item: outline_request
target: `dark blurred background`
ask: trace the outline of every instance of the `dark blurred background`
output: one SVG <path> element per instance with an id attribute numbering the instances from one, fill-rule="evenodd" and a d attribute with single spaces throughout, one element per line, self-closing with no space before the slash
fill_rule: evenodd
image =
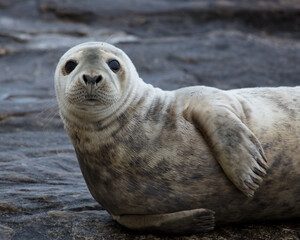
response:
<path id="1" fill-rule="evenodd" d="M 116 45 L 124 50 L 134 62 L 141 77 L 147 82 L 164 89 L 172 89 L 193 85 L 204 85 L 217 87 L 223 89 L 270 86 L 295 86 L 300 84 L 300 0 L 294 0 L 152 0 L 64 0 L 0 0 L 0 199 L 0 239 L 159 239 L 168 239 L 168 236 L 141 235 L 128 231 L 112 221 L 110 217 L 91 196 L 86 187 L 70 142 L 63 129 L 58 113 L 53 84 L 53 77 L 56 64 L 62 54 L 68 49 L 76 44 L 88 41 L 106 41 Z M 300 223 L 295 222 L 261 223 L 218 227 L 214 232 L 176 239 L 300 239 Z"/>

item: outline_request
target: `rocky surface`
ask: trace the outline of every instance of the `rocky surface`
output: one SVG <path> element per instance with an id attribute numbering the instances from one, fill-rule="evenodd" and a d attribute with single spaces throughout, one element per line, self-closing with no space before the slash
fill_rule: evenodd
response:
<path id="1" fill-rule="evenodd" d="M 135 233 L 127 230 L 115 223 L 102 207 L 93 200 L 84 182 L 71 144 L 63 129 L 62 123 L 59 118 L 54 94 L 53 79 L 54 69 L 59 58 L 67 49 L 76 44 L 87 41 L 107 41 L 120 47 L 131 57 L 143 79 L 147 82 L 164 89 L 173 89 L 190 85 L 205 85 L 218 87 L 224 89 L 261 86 L 300 85 L 300 5 L 298 0 L 258 0 L 254 1 L 220 0 L 189 1 L 179 0 L 114 0 L 63 1 L 55 0 L 0 0 L 0 200 L 0 239 L 168 239 L 172 237 Z M 223 226 L 210 233 L 173 238 L 181 239 L 300 239 L 300 221 L 291 222 L 263 223 Z"/>

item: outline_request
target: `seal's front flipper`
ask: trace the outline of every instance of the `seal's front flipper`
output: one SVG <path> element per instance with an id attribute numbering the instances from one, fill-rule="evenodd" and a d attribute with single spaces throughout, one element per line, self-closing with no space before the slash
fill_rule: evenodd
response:
<path id="1" fill-rule="evenodd" d="M 195 209 L 191 210 L 188 210 L 171 213 L 152 215 L 130 215 L 112 216 L 117 222 L 126 227 L 133 230 L 146 231 L 167 233 L 174 234 L 182 234 L 204 232 L 209 231 L 214 229 L 215 222 L 214 219 L 214 212 L 210 210 L 206 209 Z"/>
<path id="2" fill-rule="evenodd" d="M 212 104 L 208 101 L 204 101 L 196 104 L 191 104 L 194 108 L 188 107 L 184 113 L 185 118 L 193 124 L 201 133 L 208 143 L 215 157 L 221 166 L 227 176 L 234 184 L 238 188 L 247 196 L 252 197 L 264 178 L 268 167 L 261 144 L 253 133 L 237 116 L 230 107 L 231 106 Z"/>

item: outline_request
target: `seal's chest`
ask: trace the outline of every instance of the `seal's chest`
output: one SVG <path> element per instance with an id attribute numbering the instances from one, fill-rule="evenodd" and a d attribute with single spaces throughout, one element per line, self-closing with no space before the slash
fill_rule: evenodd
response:
<path id="1" fill-rule="evenodd" d="M 94 143 L 86 143 L 82 144 L 86 136 L 84 135 L 80 136 L 79 145 L 75 146 L 78 159 L 84 178 L 91 193 L 95 199 L 111 212 L 125 213 L 129 209 L 145 214 L 145 206 L 152 206 L 160 205 L 164 210 L 169 208 L 169 201 L 174 197 L 172 206 L 177 207 L 178 198 L 175 193 L 179 192 L 180 196 L 185 196 L 185 191 L 190 192 L 195 190 L 188 190 L 186 186 L 192 186 L 194 181 L 197 181 L 197 188 L 201 189 L 199 179 L 201 179 L 202 169 L 206 163 L 207 151 L 206 145 L 202 143 L 203 139 L 196 131 L 192 132 L 192 127 L 179 128 L 177 127 L 170 129 L 158 123 L 150 125 L 149 122 L 139 122 L 135 124 L 128 125 L 109 137 L 102 139 L 99 131 L 94 138 Z M 180 204 L 181 206 L 190 197 L 184 197 Z M 189 206 L 190 202 L 185 204 Z M 172 211 L 175 209 L 168 209 Z"/>

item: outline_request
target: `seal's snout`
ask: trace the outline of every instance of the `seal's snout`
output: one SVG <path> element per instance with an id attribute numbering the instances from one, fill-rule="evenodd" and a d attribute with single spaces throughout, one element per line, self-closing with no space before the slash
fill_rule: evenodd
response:
<path id="1" fill-rule="evenodd" d="M 103 76 L 99 75 L 92 76 L 84 74 L 82 77 L 86 85 L 93 85 L 99 83 L 102 79 L 102 77 Z"/>

